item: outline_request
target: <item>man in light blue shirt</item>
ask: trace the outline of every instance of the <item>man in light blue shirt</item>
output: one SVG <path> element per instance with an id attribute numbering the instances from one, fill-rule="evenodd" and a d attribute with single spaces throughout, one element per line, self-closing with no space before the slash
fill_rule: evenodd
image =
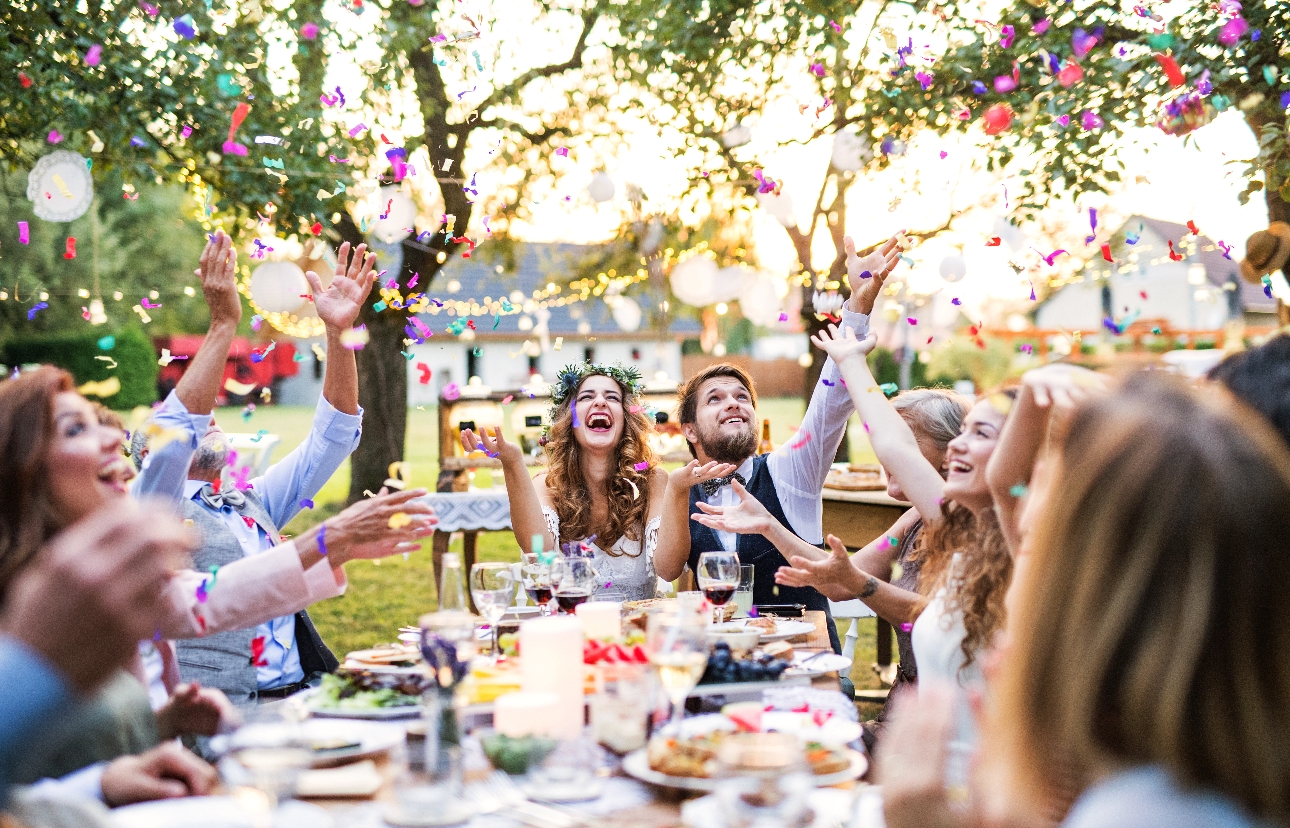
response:
<path id="1" fill-rule="evenodd" d="M 361 244 L 350 262 L 348 243 L 341 246 L 336 274 L 325 291 L 316 275 L 308 272 L 316 311 L 325 324 L 328 344 L 324 385 L 311 430 L 304 442 L 260 477 L 246 481 L 246 469 L 228 461 L 230 453 L 219 427 L 213 423 L 200 441 L 183 488 L 182 513 L 202 534 L 202 547 L 194 557 L 194 568 L 202 570 L 263 552 L 281 541 L 277 530 L 291 520 L 325 484 L 360 441 L 362 411 L 358 404 L 357 368 L 353 352 L 341 342 L 341 336 L 350 329 L 374 282 L 374 259 Z M 258 699 L 281 698 L 302 688 L 314 675 L 334 669 L 337 663 L 303 611 L 247 630 L 224 632 L 176 644 L 181 678 L 223 690 L 235 704 Z M 221 475 L 228 464 L 232 475 L 221 484 Z"/>

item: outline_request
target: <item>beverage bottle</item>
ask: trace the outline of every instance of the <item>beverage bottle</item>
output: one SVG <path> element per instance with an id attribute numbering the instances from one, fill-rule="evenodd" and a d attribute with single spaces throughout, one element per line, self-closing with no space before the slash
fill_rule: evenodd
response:
<path id="1" fill-rule="evenodd" d="M 439 612 L 454 611 L 469 613 L 465 595 L 465 580 L 459 555 L 454 552 L 446 552 L 443 556 L 443 571 L 441 577 L 439 592 Z"/>
<path id="2" fill-rule="evenodd" d="M 773 451 L 775 447 L 771 440 L 770 433 L 770 423 L 769 419 L 763 419 L 762 434 L 760 442 L 758 446 L 758 454 L 767 454 Z"/>

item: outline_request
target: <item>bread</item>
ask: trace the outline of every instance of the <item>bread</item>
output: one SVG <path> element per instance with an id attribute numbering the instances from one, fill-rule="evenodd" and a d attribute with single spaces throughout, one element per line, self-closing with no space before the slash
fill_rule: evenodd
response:
<path id="1" fill-rule="evenodd" d="M 762 652 L 785 660 L 791 660 L 794 653 L 793 647 L 786 641 L 777 641 L 767 643 L 761 647 Z"/>

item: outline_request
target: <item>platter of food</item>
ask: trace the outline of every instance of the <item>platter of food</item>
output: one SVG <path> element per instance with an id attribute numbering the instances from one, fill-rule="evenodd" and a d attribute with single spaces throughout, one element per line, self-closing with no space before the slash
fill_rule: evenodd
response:
<path id="1" fill-rule="evenodd" d="M 379 645 L 372 648 L 350 652 L 345 657 L 341 667 L 352 670 L 401 675 L 420 675 L 422 659 L 418 645 L 401 643 Z"/>
<path id="2" fill-rule="evenodd" d="M 764 644 L 769 642 L 782 641 L 813 633 L 816 627 L 811 622 L 787 618 L 760 617 L 752 618 L 733 619 L 709 628 L 714 632 L 731 631 L 746 631 L 757 630 L 760 642 Z"/>
<path id="3" fill-rule="evenodd" d="M 309 710 L 314 716 L 325 717 L 382 720 L 389 719 L 414 718 L 420 715 L 421 694 L 427 680 L 419 671 L 415 676 L 342 668 L 324 677 L 321 686 L 300 694 Z"/>
<path id="4" fill-rule="evenodd" d="M 878 464 L 851 464 L 844 468 L 834 467 L 827 474 L 824 487 L 847 491 L 873 491 L 884 490 L 888 487 L 883 468 Z"/>

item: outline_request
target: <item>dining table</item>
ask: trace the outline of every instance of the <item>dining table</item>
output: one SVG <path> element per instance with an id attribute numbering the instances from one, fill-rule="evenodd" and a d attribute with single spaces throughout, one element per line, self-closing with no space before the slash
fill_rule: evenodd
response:
<path id="1" fill-rule="evenodd" d="M 612 825 L 616 828 L 660 828 L 690 824 L 683 820 L 683 808 L 700 794 L 651 785 L 627 776 L 609 751 L 604 751 L 605 760 L 596 772 L 603 782 L 603 794 L 592 802 L 561 805 L 539 805 L 527 824 L 532 828 L 582 828 L 595 825 Z M 306 800 L 325 809 L 333 819 L 336 828 L 386 828 L 387 824 L 382 817 L 385 805 L 395 800 L 396 779 L 403 768 L 403 762 L 396 750 L 393 755 L 385 755 L 373 759 L 383 782 L 374 794 L 361 798 L 316 796 Z M 795 651 L 811 654 L 827 650 L 830 646 L 825 612 L 806 611 L 802 619 L 813 624 L 813 631 L 790 641 Z M 474 817 L 467 825 L 471 828 L 502 828 L 525 823 L 494 814 Z M 832 672 L 810 678 L 809 690 L 837 693 L 841 699 L 839 675 Z M 464 763 L 463 783 L 468 787 L 473 784 L 488 784 L 492 768 Z M 847 789 L 867 784 L 861 781 L 838 786 Z M 550 815 L 549 823 L 542 820 L 543 813 Z"/>

